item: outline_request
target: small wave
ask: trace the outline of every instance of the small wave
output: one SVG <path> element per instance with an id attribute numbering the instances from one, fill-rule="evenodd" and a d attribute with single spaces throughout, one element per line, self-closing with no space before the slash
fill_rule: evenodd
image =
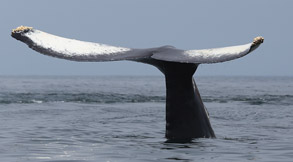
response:
<path id="1" fill-rule="evenodd" d="M 7 94 L 1 94 L 0 97 L 0 104 L 14 104 L 12 103 L 21 104 L 31 104 L 36 103 L 38 104 L 52 102 L 68 102 L 89 103 L 129 103 L 152 102 L 162 102 L 166 101 L 164 96 L 151 96 L 136 94 L 130 94 L 108 93 L 9 93 Z"/>
<path id="2" fill-rule="evenodd" d="M 251 96 L 247 95 L 231 96 L 221 96 L 217 97 L 213 96 L 203 96 L 203 101 L 206 102 L 216 102 L 220 103 L 235 102 L 241 102 L 246 103 L 252 105 L 261 105 L 265 104 L 280 105 L 292 105 L 293 103 L 293 95 L 270 95 L 267 94 L 263 95 L 259 95 Z"/>
<path id="3" fill-rule="evenodd" d="M 0 104 L 39 104 L 51 102 L 66 102 L 89 103 L 132 103 L 155 102 L 165 102 L 165 96 L 145 95 L 137 94 L 103 93 L 9 93 L 3 94 L 3 92 L 0 96 Z M 203 96 L 203 102 L 208 103 L 217 103 L 240 102 L 245 103 L 251 105 L 261 105 L 265 104 L 276 105 L 293 105 L 293 95 L 271 95 L 265 94 L 267 95 L 253 95 L 225 96 Z"/>

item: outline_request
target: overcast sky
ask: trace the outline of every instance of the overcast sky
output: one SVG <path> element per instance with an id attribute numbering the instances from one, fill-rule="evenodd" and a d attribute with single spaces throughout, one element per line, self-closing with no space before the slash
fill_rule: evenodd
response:
<path id="1" fill-rule="evenodd" d="M 291 50 L 293 34 L 293 1 L 287 0 L 278 1 L 256 0 L 235 1 L 231 0 L 197 1 L 191 0 L 97 0 L 25 0 L 0 0 L 0 16 L 1 20 L 0 31 L 1 52 L 0 67 L 0 75 L 161 75 L 157 69 L 149 65 L 127 61 L 90 63 L 82 63 L 58 59 L 42 55 L 30 49 L 24 44 L 10 37 L 11 30 L 21 25 L 30 26 L 49 33 L 65 37 L 125 47 L 143 48 L 156 47 L 164 45 L 172 45 L 181 49 L 196 49 L 222 47 L 250 43 L 254 37 L 261 35 L 265 38 L 264 43 L 256 51 L 242 58 L 229 62 L 214 64 L 201 64 L 197 71 L 197 75 L 205 75 L 212 76 L 216 75 L 261 76 L 293 76 L 293 54 Z"/>

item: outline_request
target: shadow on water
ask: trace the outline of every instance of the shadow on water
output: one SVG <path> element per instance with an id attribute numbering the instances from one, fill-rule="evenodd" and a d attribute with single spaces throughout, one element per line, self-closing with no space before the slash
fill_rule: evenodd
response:
<path id="1" fill-rule="evenodd" d="M 163 143 L 168 143 L 183 144 L 187 144 L 196 143 L 192 140 L 195 140 L 192 138 L 189 138 L 185 139 L 168 139 Z"/>
<path id="2" fill-rule="evenodd" d="M 187 162 L 192 160 L 190 159 L 185 159 L 179 158 L 173 157 L 175 158 L 166 158 L 166 160 L 171 160 L 182 161 L 186 161 Z"/>
<path id="3" fill-rule="evenodd" d="M 186 149 L 203 148 L 209 147 L 209 144 L 207 144 L 211 141 L 218 140 L 215 138 L 194 138 L 190 139 L 169 139 L 162 143 L 160 144 L 162 145 L 161 149 L 171 150 L 174 149 L 182 149 L 182 148 Z"/>
<path id="4" fill-rule="evenodd" d="M 205 138 L 194 139 L 176 140 L 168 140 L 157 145 L 157 149 L 159 149 L 164 152 L 168 152 L 164 158 L 159 160 L 166 161 L 182 161 L 186 162 L 193 161 L 196 159 L 200 159 L 204 161 L 212 161 L 216 159 L 226 158 L 224 157 L 230 156 L 236 159 L 241 157 L 248 160 L 252 157 L 252 159 L 258 158 L 259 144 L 268 139 L 263 139 L 244 137 L 220 137 L 216 138 L 211 138 L 213 139 Z M 239 149 L 247 150 L 244 152 L 239 152 Z M 237 150 L 234 146 L 238 146 Z"/>
<path id="5" fill-rule="evenodd" d="M 167 140 L 164 142 L 160 143 L 159 148 L 162 152 L 166 153 L 164 158 L 158 160 L 161 161 L 177 161 L 188 162 L 193 161 L 196 159 L 204 159 L 206 158 L 202 156 L 208 155 L 209 150 L 215 147 L 214 145 L 210 145 L 210 140 L 215 140 L 213 139 L 200 138 L 196 139 L 193 139 Z"/>

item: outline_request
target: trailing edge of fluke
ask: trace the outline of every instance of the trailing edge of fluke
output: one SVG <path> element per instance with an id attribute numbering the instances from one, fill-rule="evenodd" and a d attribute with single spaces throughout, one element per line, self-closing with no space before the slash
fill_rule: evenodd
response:
<path id="1" fill-rule="evenodd" d="M 138 61 L 147 59 L 183 63 L 192 63 L 196 64 L 209 63 L 214 63 L 223 62 L 236 59 L 246 55 L 258 47 L 264 41 L 264 37 L 257 37 L 250 43 L 242 45 L 219 48 L 192 50 L 183 50 L 175 48 L 171 46 L 165 46 L 154 48 L 142 49 L 138 49 L 119 47 L 104 44 L 88 42 L 65 38 L 57 36 L 32 28 L 32 27 L 21 26 L 11 31 L 11 36 L 27 44 L 30 48 L 43 54 L 59 58 L 76 61 L 86 61 L 91 62 L 110 61 L 125 60 Z"/>

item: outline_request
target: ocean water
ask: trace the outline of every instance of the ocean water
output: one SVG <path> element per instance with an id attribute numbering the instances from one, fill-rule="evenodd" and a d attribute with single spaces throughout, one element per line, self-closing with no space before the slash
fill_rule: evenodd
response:
<path id="1" fill-rule="evenodd" d="M 195 161 L 219 162 L 236 161 L 278 162 L 293 161 L 293 77 L 195 77 L 197 84 L 209 113 L 212 126 L 218 138 L 212 139 L 195 139 L 190 143 L 166 143 L 164 138 L 165 128 L 165 85 L 163 77 L 82 77 L 75 76 L 65 77 L 51 77 L 31 76 L 22 77 L 0 76 L 0 161 L 7 162 L 112 162 L 151 161 L 180 161 L 184 162 Z"/>

